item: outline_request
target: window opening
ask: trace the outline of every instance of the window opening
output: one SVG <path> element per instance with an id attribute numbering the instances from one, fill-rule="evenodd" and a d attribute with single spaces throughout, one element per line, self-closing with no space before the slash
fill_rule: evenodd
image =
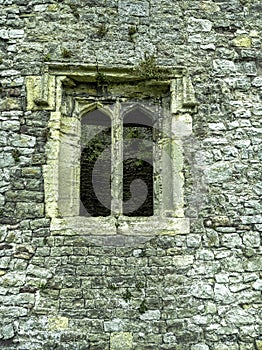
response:
<path id="1" fill-rule="evenodd" d="M 123 124 L 123 214 L 130 217 L 137 216 L 151 216 L 154 214 L 153 205 L 153 138 L 153 120 L 138 109 L 130 112 L 124 117 Z"/>
<path id="2" fill-rule="evenodd" d="M 80 216 L 109 216 L 111 212 L 111 185 L 110 181 L 111 173 L 111 122 L 110 118 L 99 110 L 95 110 L 82 117 L 81 122 L 81 150 L 80 173 Z"/>
<path id="3" fill-rule="evenodd" d="M 51 218 L 51 231 L 55 234 L 66 234 L 68 228 L 74 235 L 89 234 L 120 234 L 125 235 L 180 234 L 189 233 L 189 219 L 184 217 L 183 138 L 192 134 L 192 116 L 197 110 L 193 87 L 187 69 L 180 67 L 171 67 L 160 79 L 147 79 L 143 74 L 137 75 L 133 67 L 100 67 L 100 71 L 110 80 L 108 95 L 99 97 L 96 90 L 97 74 L 97 67 L 77 62 L 72 64 L 56 63 L 45 65 L 43 75 L 26 76 L 27 111 L 51 111 L 49 124 L 50 132 L 46 146 L 47 161 L 43 168 L 46 216 Z M 153 163 L 151 157 L 151 171 L 154 187 L 147 185 L 151 198 L 151 209 L 150 226 L 146 217 L 135 220 L 125 215 L 131 215 L 127 207 L 127 190 L 123 190 L 123 159 L 128 157 L 127 149 L 123 154 L 124 130 L 134 126 L 140 128 L 145 126 L 151 129 L 154 140 L 150 136 L 153 153 Z M 102 135 L 100 139 L 107 138 L 101 148 L 97 147 L 98 153 L 103 155 L 106 148 L 108 153 L 107 177 L 106 186 L 102 186 L 109 205 L 102 204 L 100 200 L 94 205 L 93 198 L 101 197 L 94 192 L 89 169 L 95 168 L 88 156 L 92 147 L 89 136 L 85 145 L 83 141 L 84 129 L 88 127 L 98 127 L 97 122 L 98 118 L 91 119 L 89 111 L 102 106 L 102 120 L 107 119 L 106 125 L 100 122 Z M 136 109 L 140 112 L 131 121 L 125 118 L 125 127 L 123 126 L 124 118 L 128 111 Z M 150 115 L 154 121 L 150 126 L 145 122 L 140 123 L 141 118 Z M 138 210 L 132 215 L 141 215 Z M 92 218 L 86 217 L 92 215 L 101 217 Z M 124 184 L 128 183 L 124 174 Z M 90 176 L 83 176 L 86 171 Z M 89 195 L 84 189 L 89 188 Z M 82 202 L 79 211 L 80 197 Z M 81 120 L 83 128 L 81 136 Z M 95 136 L 99 138 L 99 131 Z M 109 131 L 103 133 L 105 128 Z"/>

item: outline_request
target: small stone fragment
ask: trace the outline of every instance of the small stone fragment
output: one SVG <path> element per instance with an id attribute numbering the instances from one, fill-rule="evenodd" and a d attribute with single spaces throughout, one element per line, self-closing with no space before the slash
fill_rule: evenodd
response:
<path id="1" fill-rule="evenodd" d="M 233 44 L 238 47 L 249 48 L 251 47 L 252 43 L 252 41 L 250 37 L 246 36 L 240 36 L 236 37 L 233 41 Z"/>
<path id="2" fill-rule="evenodd" d="M 133 338 L 131 333 L 127 332 L 120 332 L 118 333 L 112 333 L 110 339 L 110 350 L 131 350 L 133 347 Z"/>

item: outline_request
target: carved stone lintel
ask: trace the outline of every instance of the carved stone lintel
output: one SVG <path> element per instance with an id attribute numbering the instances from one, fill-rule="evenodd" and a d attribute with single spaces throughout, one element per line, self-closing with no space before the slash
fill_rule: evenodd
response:
<path id="1" fill-rule="evenodd" d="M 57 78 L 64 76 L 63 85 L 70 86 L 75 86 L 74 80 L 84 82 L 96 82 L 97 67 L 82 64 L 72 65 L 55 64 L 55 63 L 45 67 L 44 72 L 42 76 L 28 76 L 26 80 L 27 94 L 27 110 L 55 110 L 59 107 L 56 104 L 56 96 L 60 85 L 56 83 Z M 195 99 L 193 87 L 185 69 L 180 67 L 172 68 L 171 73 L 159 81 L 155 80 L 149 81 L 154 85 L 160 84 L 170 86 L 171 96 L 171 114 L 188 113 L 192 114 L 196 112 L 197 103 Z M 109 81 L 121 83 L 122 82 L 138 82 L 145 79 L 136 75 L 134 67 L 101 67 L 100 70 L 108 77 Z"/>

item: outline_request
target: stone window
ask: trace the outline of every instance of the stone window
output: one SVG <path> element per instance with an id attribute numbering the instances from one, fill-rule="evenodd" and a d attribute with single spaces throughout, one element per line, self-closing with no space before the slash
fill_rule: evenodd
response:
<path id="1" fill-rule="evenodd" d="M 146 79 L 135 74 L 131 68 L 100 68 L 110 83 L 98 84 L 96 67 L 80 65 L 70 66 L 50 64 L 42 77 L 27 77 L 28 109 L 43 109 L 50 110 L 50 136 L 46 147 L 48 159 L 44 169 L 46 214 L 52 219 L 51 229 L 53 233 L 90 234 L 120 234 L 127 235 L 184 234 L 189 232 L 189 219 L 184 217 L 183 180 L 183 136 L 191 134 L 191 116 L 196 106 L 190 81 L 184 68 L 171 69 L 172 73 L 161 79 Z"/>
<path id="2" fill-rule="evenodd" d="M 129 216 L 151 216 L 154 212 L 154 202 L 153 179 L 154 175 L 153 166 L 153 118 L 143 112 L 140 106 L 135 106 L 125 113 L 118 113 L 110 116 L 103 112 L 102 108 L 91 111 L 81 118 L 81 150 L 80 173 L 80 216 L 98 216 L 119 215 L 123 214 Z M 117 121 L 112 129 L 111 125 L 111 118 Z M 112 137 L 116 146 L 112 149 Z M 111 162 L 113 158 L 117 168 Z"/>

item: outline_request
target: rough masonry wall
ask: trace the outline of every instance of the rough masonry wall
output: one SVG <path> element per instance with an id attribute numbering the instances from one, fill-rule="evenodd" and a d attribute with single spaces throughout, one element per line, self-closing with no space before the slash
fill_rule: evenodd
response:
<path id="1" fill-rule="evenodd" d="M 0 127 L 0 209 L 1 213 L 0 242 L 0 348 L 4 350 L 77 349 L 143 350 L 148 349 L 207 350 L 261 350 L 261 288 L 259 250 L 262 227 L 261 206 L 261 98 L 261 2 L 257 0 L 175 1 L 157 0 L 67 0 L 63 1 L 39 0 L 0 0 Z M 43 63 L 52 61 L 114 65 L 135 65 L 146 55 L 155 55 L 158 64 L 188 67 L 200 108 L 193 121 L 194 133 L 186 142 L 185 150 L 186 168 L 186 215 L 191 218 L 192 227 L 190 235 L 153 237 L 148 241 L 142 237 L 124 238 L 53 236 L 49 233 L 49 219 L 45 217 L 42 166 L 45 162 L 45 144 L 48 137 L 48 112 L 34 112 L 26 110 L 25 76 L 42 74 Z"/>

